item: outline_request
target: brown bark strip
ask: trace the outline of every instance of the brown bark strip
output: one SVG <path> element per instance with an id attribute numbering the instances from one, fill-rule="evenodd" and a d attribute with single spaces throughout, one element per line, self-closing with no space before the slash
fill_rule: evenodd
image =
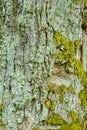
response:
<path id="1" fill-rule="evenodd" d="M 13 11 L 14 17 L 16 20 L 18 8 L 18 0 L 13 0 Z"/>

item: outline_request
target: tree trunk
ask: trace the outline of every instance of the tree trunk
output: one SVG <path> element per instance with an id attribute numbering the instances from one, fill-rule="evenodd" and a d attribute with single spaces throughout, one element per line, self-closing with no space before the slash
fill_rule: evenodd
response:
<path id="1" fill-rule="evenodd" d="M 69 96 L 68 94 L 69 105 L 61 104 L 58 100 L 56 94 L 49 93 L 47 90 L 47 86 L 49 85 L 49 82 L 55 83 L 60 85 L 63 84 L 65 85 L 74 84 L 74 88 L 77 87 L 77 93 L 79 93 L 79 79 L 75 84 L 76 77 L 66 74 L 65 70 L 63 71 L 64 67 L 60 68 L 56 67 L 57 62 L 55 56 L 58 49 L 56 44 L 56 40 L 54 37 L 55 32 L 59 32 L 70 41 L 73 41 L 77 39 L 82 39 L 81 16 L 80 12 L 81 10 L 81 5 L 71 1 L 71 0 L 65 1 L 67 0 L 1 0 L 0 3 L 0 62 L 0 121 L 1 129 L 10 130 L 30 130 L 34 127 L 42 127 L 43 125 L 47 125 L 46 121 L 47 117 L 53 113 L 57 113 L 61 115 L 65 120 L 68 120 L 67 115 L 67 110 L 70 111 L 74 109 L 78 112 L 83 112 L 82 108 L 77 108 L 79 105 L 78 94 L 75 94 L 75 98 L 73 100 L 73 95 Z M 49 106 L 45 106 L 51 99 L 54 101 L 55 109 L 49 110 Z M 54 74 L 56 68 L 57 74 Z M 65 79 L 64 77 L 65 74 Z"/>

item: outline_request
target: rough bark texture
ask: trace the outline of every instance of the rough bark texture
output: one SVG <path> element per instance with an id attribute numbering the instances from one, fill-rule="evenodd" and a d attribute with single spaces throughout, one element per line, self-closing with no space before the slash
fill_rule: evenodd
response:
<path id="1" fill-rule="evenodd" d="M 56 53 L 58 50 L 54 36 L 55 32 L 59 32 L 70 41 L 74 41 L 77 39 L 81 40 L 81 44 L 86 43 L 87 35 L 86 37 L 86 32 L 83 26 L 82 30 L 82 23 L 83 3 L 80 2 L 79 4 L 74 0 L 0 0 L 0 121 L 1 129 L 10 130 L 30 130 L 34 127 L 38 127 L 42 129 L 44 124 L 45 130 L 48 126 L 46 122 L 47 117 L 53 113 L 57 113 L 66 121 L 70 122 L 71 120 L 67 115 L 69 112 L 74 110 L 79 116 L 82 119 L 84 115 L 84 110 L 80 106 L 80 101 L 77 94 L 81 91 L 82 86 L 79 80 L 76 75 L 72 74 L 67 74 L 63 66 L 55 66 L 59 63 L 55 57 Z M 65 93 L 64 100 L 69 104 L 61 103 L 57 94 L 47 91 L 47 86 L 50 84 L 62 85 L 68 86 L 72 84 L 75 91 L 75 95 L 70 92 Z M 86 69 L 86 61 L 84 56 L 86 51 L 83 51 L 82 57 L 83 61 L 84 68 Z M 53 102 L 55 108 L 51 110 L 51 106 L 47 106 L 46 102 L 50 104 Z M 78 50 L 77 58 L 80 59 L 79 52 Z M 86 44 L 84 44 L 83 50 L 87 48 L 85 48 Z M 55 129 L 50 124 L 50 128 Z"/>

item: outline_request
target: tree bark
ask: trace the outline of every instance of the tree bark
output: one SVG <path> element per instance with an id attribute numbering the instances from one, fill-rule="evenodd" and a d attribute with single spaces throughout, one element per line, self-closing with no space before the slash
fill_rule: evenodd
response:
<path id="1" fill-rule="evenodd" d="M 65 36 L 72 41 L 73 40 L 81 38 L 81 30 L 82 32 L 80 18 L 81 18 L 80 13 L 80 5 L 73 5 L 75 8 L 74 12 L 68 5 L 73 4 L 72 2 L 64 0 L 63 1 L 59 0 L 1 0 L 0 3 L 0 60 L 0 100 L 1 104 L 4 108 L 1 115 L 1 124 L 3 129 L 10 130 L 31 130 L 32 125 L 33 123 L 33 127 L 43 125 L 43 123 L 49 114 L 49 110 L 45 107 L 44 103 L 44 99 L 48 99 L 48 93 L 46 90 L 49 80 L 52 75 L 55 60 L 56 46 L 54 35 L 55 31 L 59 31 Z M 71 19 L 76 17 L 76 20 Z"/>

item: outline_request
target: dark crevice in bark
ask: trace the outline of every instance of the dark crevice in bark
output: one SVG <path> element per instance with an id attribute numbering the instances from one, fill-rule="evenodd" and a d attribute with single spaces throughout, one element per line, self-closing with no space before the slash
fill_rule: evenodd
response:
<path id="1" fill-rule="evenodd" d="M 1 35 L 1 31 L 2 19 L 2 0 L 0 2 L 0 33 Z"/>
<path id="2" fill-rule="evenodd" d="M 48 42 L 48 33 L 46 29 L 45 31 L 46 40 L 46 44 L 45 49 L 46 49 Z"/>
<path id="3" fill-rule="evenodd" d="M 32 52 L 32 48 L 31 41 L 31 27 L 29 25 L 29 29 L 28 40 L 29 44 L 28 42 L 29 50 L 29 54 L 28 52 L 29 59 L 29 63 L 32 63 L 31 57 L 30 56 Z"/>
<path id="4" fill-rule="evenodd" d="M 25 107 L 24 105 L 23 112 L 24 117 L 23 117 L 25 121 L 26 119 L 25 111 Z"/>
<path id="5" fill-rule="evenodd" d="M 19 29 L 18 29 L 16 21 L 18 13 L 18 8 L 19 4 L 18 6 L 18 0 L 13 0 L 13 28 L 14 34 L 15 36 L 18 32 L 19 34 Z"/>
<path id="6" fill-rule="evenodd" d="M 28 36 L 27 36 L 27 33 L 25 32 L 25 27 L 22 27 L 20 26 L 20 43 L 21 43 L 22 51 L 23 52 L 23 56 L 22 56 L 22 70 L 24 75 L 26 75 L 26 63 L 25 63 L 25 55 L 26 55 L 26 45 L 28 41 Z M 22 32 L 22 29 L 23 29 L 23 32 Z M 30 38 L 29 41 L 30 41 Z M 24 29 L 23 29 L 24 28 Z M 28 64 L 28 63 L 27 64 Z"/>
<path id="7" fill-rule="evenodd" d="M 43 105 L 41 100 L 42 94 L 42 89 L 40 85 L 39 92 L 39 100 L 38 100 L 40 104 L 40 108 L 39 115 L 39 123 L 40 121 L 43 109 Z"/>
<path id="8" fill-rule="evenodd" d="M 5 83 L 7 70 L 7 63 L 8 65 L 7 56 L 7 47 L 6 50 L 6 54 L 5 59 L 6 57 L 5 62 L 6 63 L 5 68 L 4 79 L 4 83 Z M 3 87 L 5 92 L 5 85 Z"/>
<path id="9" fill-rule="evenodd" d="M 2 14 L 2 0 L 0 0 L 0 18 Z"/>
<path id="10" fill-rule="evenodd" d="M 48 9 L 48 2 L 46 2 L 45 12 L 46 16 L 46 22 L 49 27 L 48 22 L 48 11 L 47 13 Z M 46 46 L 47 48 L 48 40 L 48 30 L 46 28 L 45 32 L 46 40 Z M 45 47 L 45 49 L 46 49 L 46 48 Z"/>
<path id="11" fill-rule="evenodd" d="M 37 31 L 36 34 L 36 49 L 37 51 L 39 46 L 40 40 L 39 39 L 40 35 L 39 26 L 38 16 L 37 5 L 37 0 L 35 0 L 35 30 Z"/>
<path id="12" fill-rule="evenodd" d="M 6 4 L 3 0 L 3 7 L 4 11 L 3 18 L 3 26 L 5 22 L 6 13 L 7 7 L 6 9 Z"/>
<path id="13" fill-rule="evenodd" d="M 21 47 L 23 52 L 23 44 L 24 44 L 22 40 L 23 39 L 23 35 L 22 32 L 23 34 L 22 30 L 22 26 L 21 25 L 19 26 L 20 32 L 20 41 L 21 45 L 20 43 L 20 49 Z M 22 59 L 21 63 L 22 61 L 21 65 L 23 65 L 23 59 Z M 20 68 L 22 67 L 24 66 L 20 66 Z M 23 56 L 21 57 L 23 58 Z M 24 71 L 24 70 L 23 69 L 23 71 Z"/>
<path id="14" fill-rule="evenodd" d="M 50 5 L 49 8 L 50 10 L 51 8 L 52 1 L 50 0 L 49 5 Z"/>
<path id="15" fill-rule="evenodd" d="M 14 58 L 13 58 L 13 64 L 15 64 L 13 65 L 14 73 L 16 71 L 16 63 L 15 63 L 16 62 L 17 45 L 14 47 Z M 15 30 L 14 35 L 16 35 L 16 27 L 14 27 L 15 29 L 14 30 Z M 14 38 L 13 40 L 15 40 Z M 17 43 L 16 43 L 17 44 Z"/>
<path id="16" fill-rule="evenodd" d="M 23 37 L 23 40 L 21 40 L 22 47 L 23 53 L 23 59 L 22 63 L 23 67 L 23 70 L 24 76 L 26 72 L 24 71 L 26 71 L 25 66 L 26 62 L 25 64 L 25 56 L 26 52 L 25 47 L 26 46 L 25 43 L 26 45 L 28 41 L 26 40 L 28 39 L 27 35 L 25 31 L 25 27 L 24 30 L 23 35 L 22 32 L 22 27 L 20 27 L 20 35 L 22 39 Z"/>
<path id="17" fill-rule="evenodd" d="M 15 53 L 14 52 L 14 57 L 13 61 L 14 65 L 14 73 L 16 70 L 16 66 L 15 62 L 16 58 L 16 49 L 14 49 Z"/>
<path id="18" fill-rule="evenodd" d="M 40 22 L 41 24 L 42 15 L 41 11 L 39 14 L 40 14 Z"/>
<path id="19" fill-rule="evenodd" d="M 12 76 L 10 76 L 9 81 L 9 91 L 10 93 L 12 88 L 11 84 L 12 80 Z"/>
<path id="20" fill-rule="evenodd" d="M 20 12 L 21 11 L 20 13 L 24 15 L 23 13 L 25 12 L 23 12 L 24 6 L 23 8 L 24 4 L 24 0 L 22 0 L 21 4 L 22 2 L 21 6 L 22 5 Z"/>
<path id="21" fill-rule="evenodd" d="M 2 99 L 4 102 L 4 93 L 6 88 L 5 84 L 7 71 L 7 62 L 8 64 L 7 57 L 7 49 L 6 47 L 6 52 L 5 59 L 6 57 L 5 62 L 5 66 L 4 71 L 3 84 L 3 88 Z"/>
<path id="22" fill-rule="evenodd" d="M 25 43 L 23 43 L 23 70 L 24 68 L 23 72 L 24 70 L 24 76 L 25 74 L 25 59 L 24 61 L 25 55 L 24 57 L 25 53 Z"/>
<path id="23" fill-rule="evenodd" d="M 80 60 L 82 64 L 83 62 L 83 43 L 80 47 Z"/>
<path id="24" fill-rule="evenodd" d="M 42 20 L 42 14 L 44 9 L 43 5 L 44 3 L 42 1 L 39 13 L 40 17 L 40 24 Z"/>
<path id="25" fill-rule="evenodd" d="M 45 12 L 46 16 L 46 22 L 48 25 L 48 11 L 47 13 L 48 9 L 48 2 L 46 2 Z"/>
<path id="26" fill-rule="evenodd" d="M 16 19 L 18 14 L 18 9 L 19 9 L 19 3 L 18 3 L 18 0 L 13 0 L 13 21 L 15 22 L 13 23 L 13 30 L 14 31 L 13 34 L 14 36 L 16 36 L 16 34 L 20 35 L 21 32 L 21 27 L 20 26 L 19 27 L 17 26 Z M 13 63 L 14 63 L 14 73 L 16 71 L 16 63 L 15 62 L 16 61 L 17 45 L 14 47 L 14 60 L 13 60 Z M 18 44 L 16 43 L 16 44 Z M 15 40 L 15 39 L 14 39 Z"/>

